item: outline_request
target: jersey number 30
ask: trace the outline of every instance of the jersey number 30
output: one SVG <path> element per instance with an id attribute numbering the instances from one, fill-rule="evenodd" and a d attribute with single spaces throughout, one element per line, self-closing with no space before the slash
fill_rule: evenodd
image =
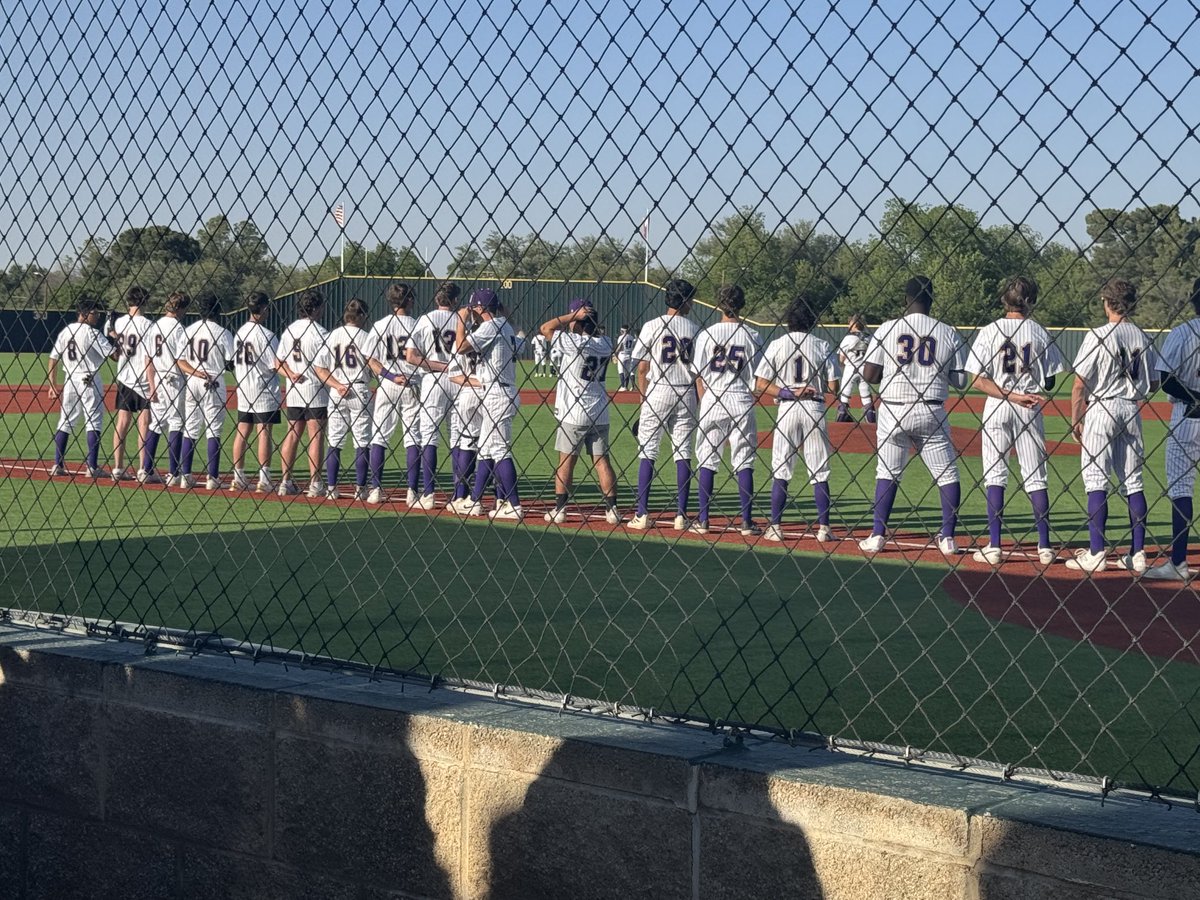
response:
<path id="1" fill-rule="evenodd" d="M 936 360 L 937 340 L 931 336 L 923 336 L 919 340 L 910 334 L 901 334 L 898 338 L 899 349 L 895 360 L 899 366 L 906 366 L 915 359 L 918 364 L 924 366 L 931 366 L 935 364 Z"/>

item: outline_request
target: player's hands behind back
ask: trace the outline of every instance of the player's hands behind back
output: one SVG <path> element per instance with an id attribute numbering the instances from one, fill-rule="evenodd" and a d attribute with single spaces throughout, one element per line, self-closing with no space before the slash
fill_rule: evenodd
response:
<path id="1" fill-rule="evenodd" d="M 1046 401 L 1042 395 L 1034 393 L 1014 393 L 1008 394 L 1008 399 L 1016 405 L 1029 409 L 1034 409 L 1039 407 Z"/>

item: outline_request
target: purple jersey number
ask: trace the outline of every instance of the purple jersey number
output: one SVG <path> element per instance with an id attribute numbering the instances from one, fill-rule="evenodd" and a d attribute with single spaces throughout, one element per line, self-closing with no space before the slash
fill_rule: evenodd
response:
<path id="1" fill-rule="evenodd" d="M 936 352 L 937 344 L 936 339 L 931 336 L 923 336 L 919 340 L 910 334 L 902 334 L 898 336 L 899 351 L 896 357 L 896 361 L 899 366 L 906 366 L 914 360 L 921 366 L 933 366 L 936 360 Z"/>

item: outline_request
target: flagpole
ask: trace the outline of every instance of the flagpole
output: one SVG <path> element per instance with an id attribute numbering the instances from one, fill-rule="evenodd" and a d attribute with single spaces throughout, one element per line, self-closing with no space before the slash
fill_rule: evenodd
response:
<path id="1" fill-rule="evenodd" d="M 649 248 L 650 210 L 647 209 L 643 236 L 644 240 L 645 259 L 644 280 L 645 284 L 649 282 L 648 274 L 649 266 Z"/>

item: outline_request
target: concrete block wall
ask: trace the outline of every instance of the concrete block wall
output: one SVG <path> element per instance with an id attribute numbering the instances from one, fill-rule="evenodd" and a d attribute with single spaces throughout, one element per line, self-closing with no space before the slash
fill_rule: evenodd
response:
<path id="1" fill-rule="evenodd" d="M 727 746 L 721 737 L 693 730 L 568 714 L 459 693 L 228 657 L 187 655 L 16 627 L 0 627 L 0 897 L 463 898 L 754 898 L 1195 898 L 1200 895 L 1200 814 L 1128 797 L 1099 797 L 768 743 Z"/>

